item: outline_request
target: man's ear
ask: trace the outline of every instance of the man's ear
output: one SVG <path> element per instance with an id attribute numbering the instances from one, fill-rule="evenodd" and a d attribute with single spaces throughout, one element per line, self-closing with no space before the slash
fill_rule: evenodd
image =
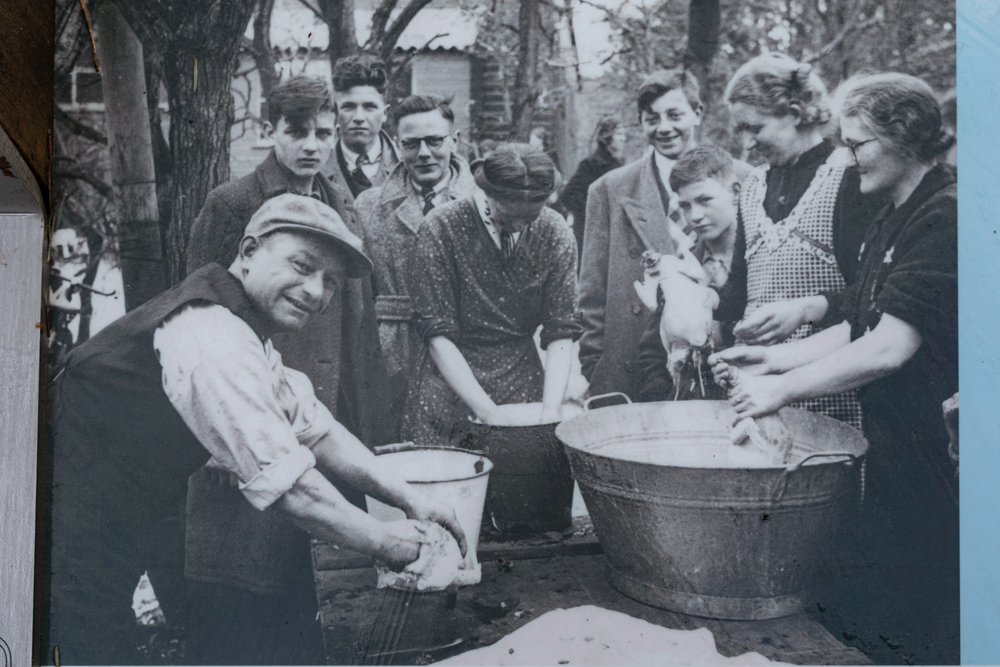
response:
<path id="1" fill-rule="evenodd" d="M 241 241 L 239 249 L 239 257 L 242 259 L 250 259 L 262 246 L 262 242 L 257 237 L 247 236 Z"/>
<path id="2" fill-rule="evenodd" d="M 802 110 L 800 104 L 796 102 L 789 103 L 788 113 L 794 117 L 796 126 L 800 125 L 802 121 Z"/>
<path id="3" fill-rule="evenodd" d="M 273 140 L 274 132 L 274 127 L 268 120 L 263 123 L 262 129 L 264 138 L 269 140 Z"/>
<path id="4" fill-rule="evenodd" d="M 461 143 L 461 131 L 459 130 L 454 130 L 452 133 L 456 145 L 456 149 Z"/>

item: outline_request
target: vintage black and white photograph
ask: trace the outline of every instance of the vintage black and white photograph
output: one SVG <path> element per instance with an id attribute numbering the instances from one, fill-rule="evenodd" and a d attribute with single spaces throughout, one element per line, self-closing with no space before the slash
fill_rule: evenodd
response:
<path id="1" fill-rule="evenodd" d="M 294 665 L 959 664 L 958 309 L 955 4 L 935 0 L 56 0 L 52 224 L 49 240 L 46 417 L 39 660 L 54 665 Z"/>

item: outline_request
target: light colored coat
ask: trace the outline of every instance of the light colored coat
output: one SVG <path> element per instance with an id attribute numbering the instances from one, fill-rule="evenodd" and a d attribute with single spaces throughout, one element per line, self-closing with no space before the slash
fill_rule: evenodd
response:
<path id="1" fill-rule="evenodd" d="M 383 417 L 376 431 L 374 445 L 398 441 L 403 407 L 407 393 L 407 381 L 412 364 L 422 351 L 422 340 L 409 324 L 412 318 L 411 287 L 414 276 L 414 261 L 417 233 L 425 218 L 423 212 L 424 200 L 411 184 L 404 163 L 396 166 L 383 187 L 374 187 L 360 194 L 355 204 L 366 252 L 373 262 L 373 284 L 375 296 L 375 310 L 386 376 L 382 387 L 384 395 L 379 400 Z M 439 195 L 437 206 L 471 195 L 476 187 L 468 162 L 454 155 L 451 162 L 452 177 L 447 188 Z"/>
<path id="2" fill-rule="evenodd" d="M 653 166 L 653 155 L 649 154 L 641 159 L 607 173 L 589 187 L 580 278 L 580 311 L 584 330 L 579 353 L 583 373 L 590 382 L 590 395 L 620 392 L 636 397 L 641 381 L 641 366 L 637 361 L 639 346 L 648 315 L 632 284 L 643 277 L 642 254 L 648 250 L 663 254 L 676 252 L 680 227 L 669 218 L 665 210 Z"/>

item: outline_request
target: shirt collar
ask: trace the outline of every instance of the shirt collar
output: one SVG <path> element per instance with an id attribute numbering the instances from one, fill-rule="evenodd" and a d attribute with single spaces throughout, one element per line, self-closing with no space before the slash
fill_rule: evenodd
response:
<path id="1" fill-rule="evenodd" d="M 378 164 L 381 158 L 382 148 L 381 136 L 379 136 L 367 153 L 368 158 L 371 164 Z M 349 167 L 353 168 L 356 164 L 359 154 L 351 150 L 344 144 L 342 139 L 340 144 L 343 155 Z"/>
<path id="2" fill-rule="evenodd" d="M 449 169 L 445 178 L 444 178 L 432 187 L 435 198 L 447 189 L 452 181 L 457 177 L 456 171 L 454 165 L 449 165 Z M 413 189 L 417 194 L 422 196 L 422 190 L 417 184 L 410 180 L 411 185 Z"/>
<path id="3" fill-rule="evenodd" d="M 654 149 L 653 150 L 653 157 L 663 186 L 667 192 L 672 192 L 669 186 L 669 175 L 676 161 L 664 156 Z"/>

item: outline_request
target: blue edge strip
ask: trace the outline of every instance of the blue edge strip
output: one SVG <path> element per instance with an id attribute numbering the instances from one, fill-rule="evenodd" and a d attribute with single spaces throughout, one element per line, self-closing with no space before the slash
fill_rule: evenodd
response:
<path id="1" fill-rule="evenodd" d="M 1000 493 L 1000 449 L 997 442 L 1000 431 L 1000 187 L 1000 152 L 996 139 L 1000 128 L 1000 3 L 994 0 L 957 0 L 957 15 L 959 178 L 960 334 L 960 427 L 964 445 L 961 451 L 961 486 L 962 664 L 1000 664 Z"/>

